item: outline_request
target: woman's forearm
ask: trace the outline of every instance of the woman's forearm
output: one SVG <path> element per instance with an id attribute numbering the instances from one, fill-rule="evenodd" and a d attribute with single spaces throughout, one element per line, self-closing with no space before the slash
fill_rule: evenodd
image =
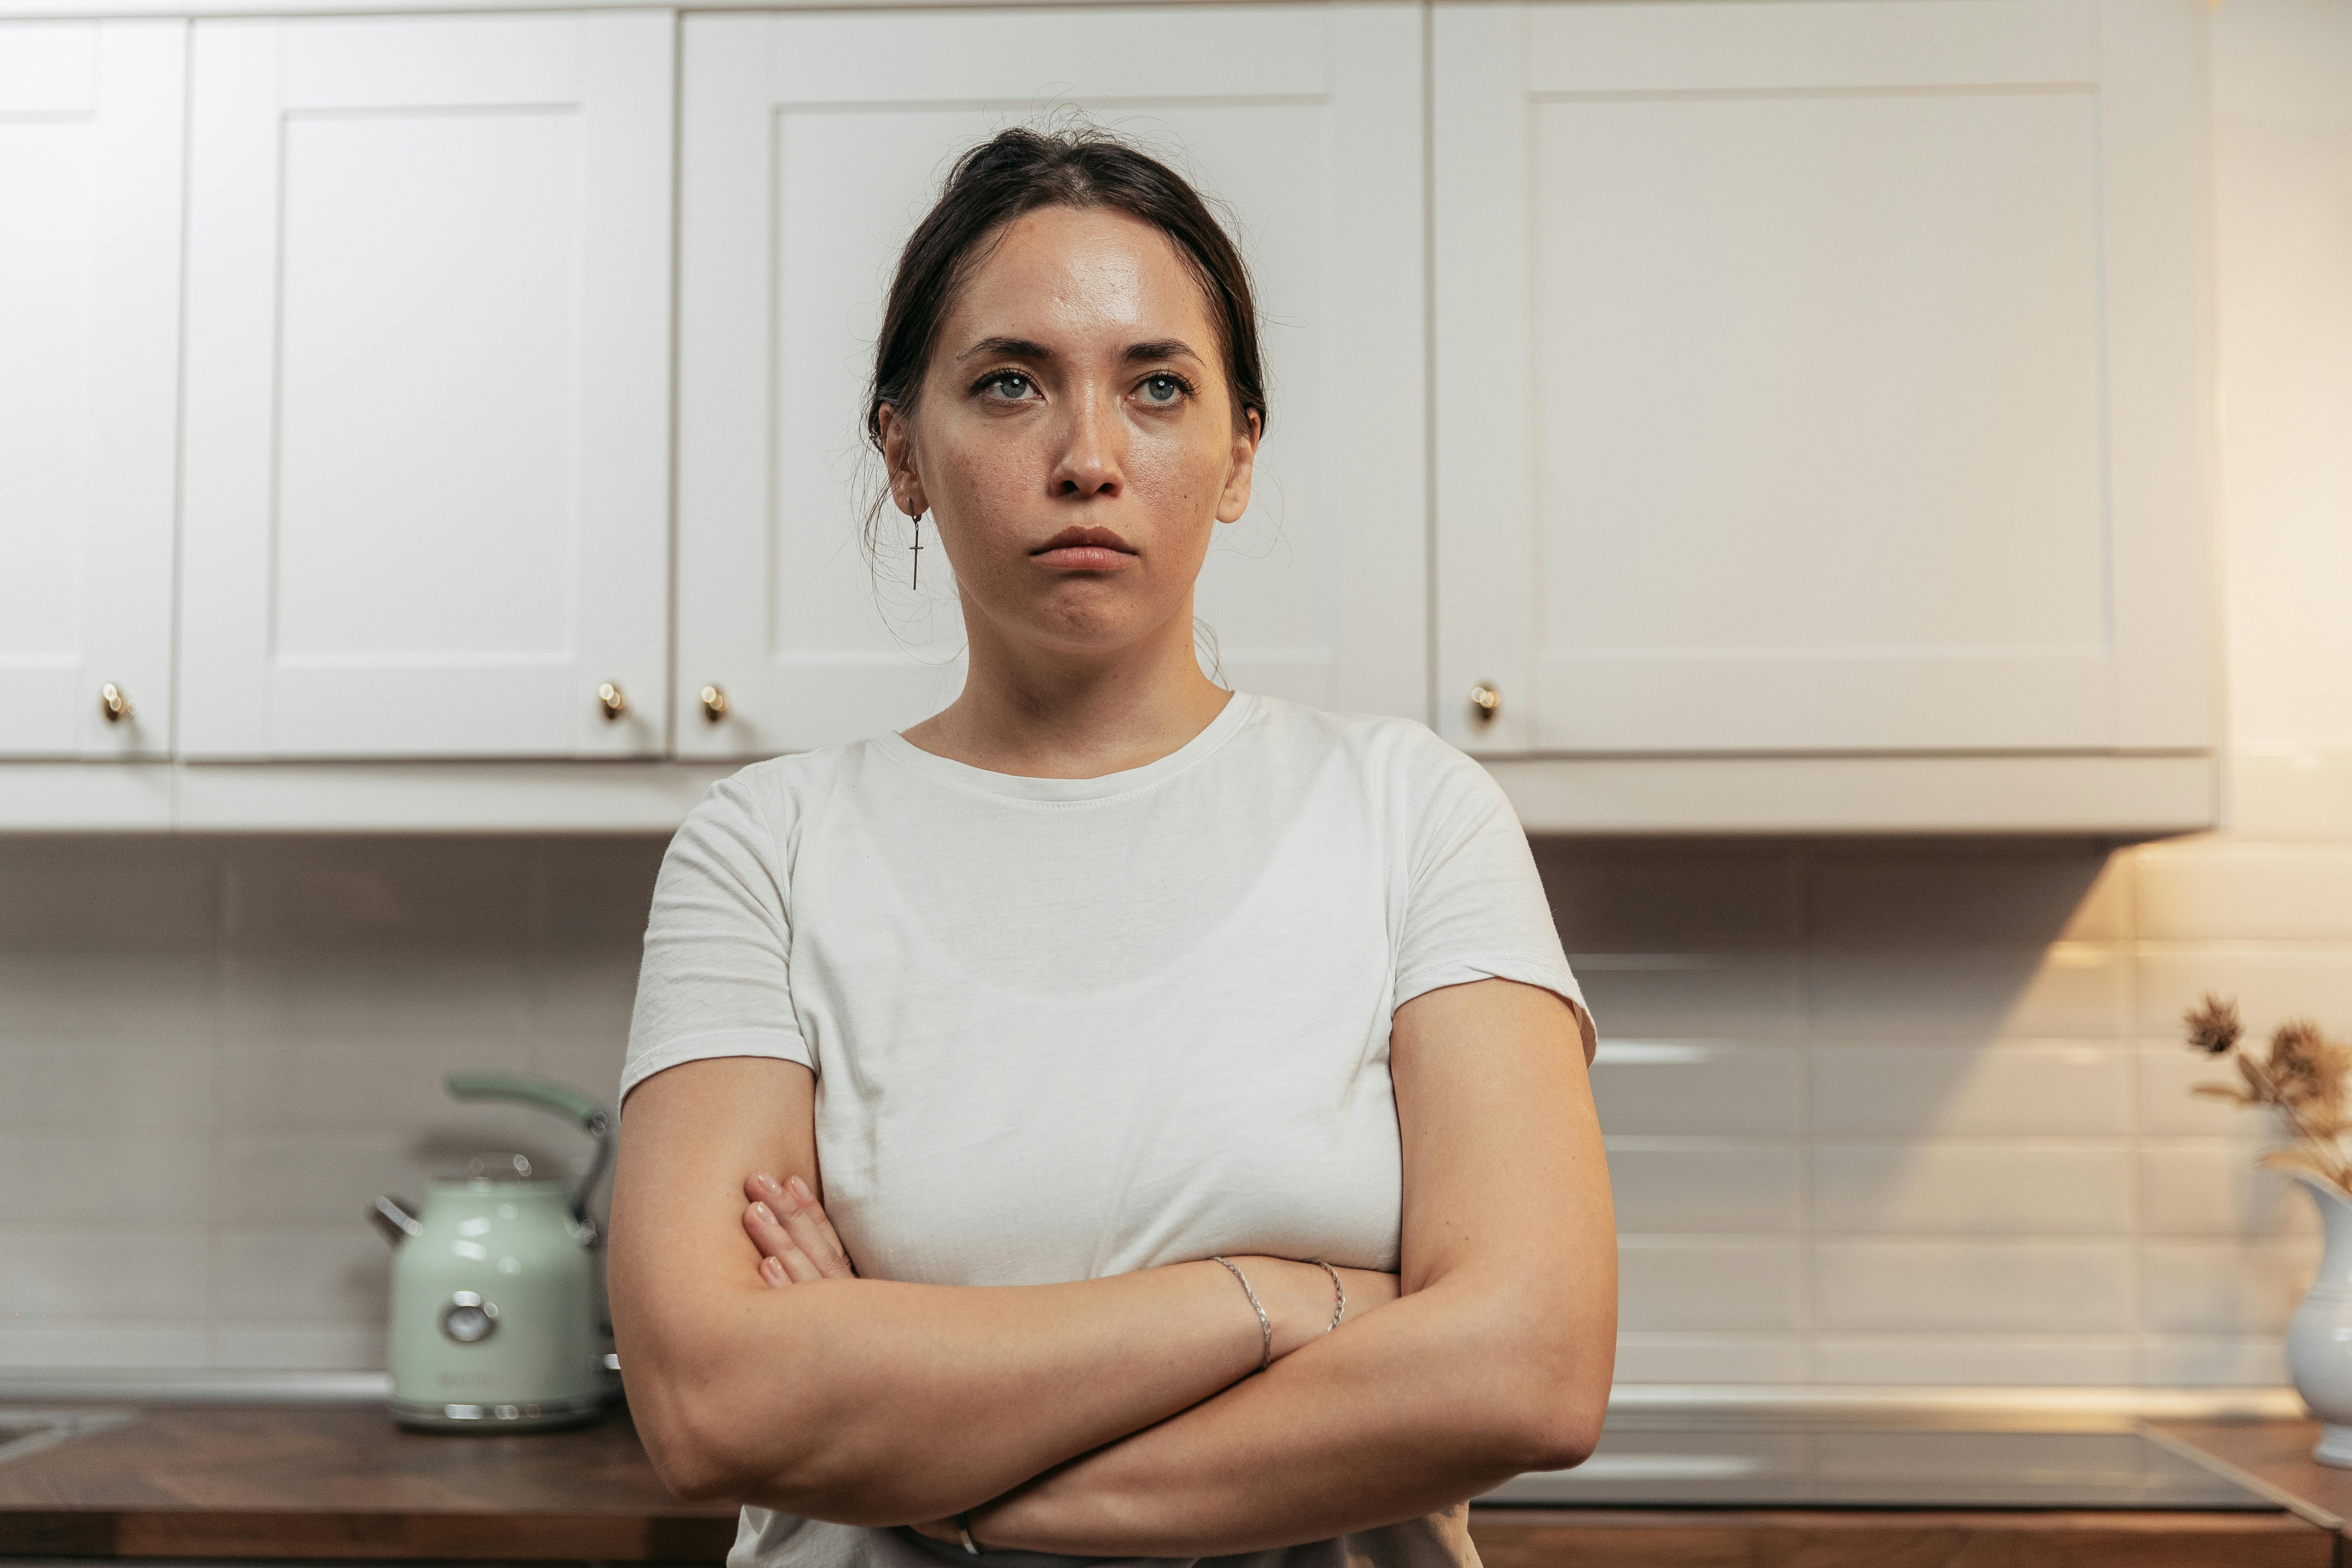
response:
<path id="1" fill-rule="evenodd" d="M 1522 1471 L 1578 1464 L 1595 1442 L 1610 1377 L 1612 1346 L 1581 1346 L 1490 1298 L 1485 1300 L 1465 1286 L 1451 1292 L 1442 1284 L 1409 1296 L 1172 1418 L 1062 1466 L 970 1515 L 982 1544 L 1087 1556 L 1210 1556 L 1281 1547 L 1402 1521 L 1452 1506 Z M 1565 1311 L 1568 1321 L 1606 1321 L 1606 1310 Z"/>
<path id="2" fill-rule="evenodd" d="M 1264 1350 L 1260 1322 L 1224 1267 L 1203 1260 L 1082 1282 L 1034 1287 L 953 1287 L 834 1278 L 773 1289 L 756 1282 L 713 1285 L 690 1310 L 674 1304 L 622 1347 L 638 1420 L 674 1488 L 699 1498 L 747 1501 L 844 1523 L 888 1524 L 934 1517 L 996 1495 L 1043 1470 L 1191 1406 L 1254 1370 Z M 1272 1258 L 1244 1264 L 1275 1323 L 1278 1354 L 1305 1342 L 1328 1311 L 1329 1284 L 1319 1269 Z"/>

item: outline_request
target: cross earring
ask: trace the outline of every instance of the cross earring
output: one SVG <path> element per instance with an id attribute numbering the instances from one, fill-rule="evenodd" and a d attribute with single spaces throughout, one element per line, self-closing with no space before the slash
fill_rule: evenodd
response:
<path id="1" fill-rule="evenodd" d="M 919 552 L 921 548 L 920 534 L 920 524 L 923 513 L 919 510 L 913 517 L 915 535 L 911 549 L 913 554 L 912 586 L 919 586 Z"/>

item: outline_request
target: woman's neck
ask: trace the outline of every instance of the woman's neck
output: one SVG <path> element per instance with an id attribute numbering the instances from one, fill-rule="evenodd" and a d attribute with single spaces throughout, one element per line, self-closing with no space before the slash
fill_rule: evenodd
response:
<path id="1" fill-rule="evenodd" d="M 1185 639 L 1177 647 L 1127 650 L 1108 660 L 1077 661 L 1064 656 L 1009 657 L 976 636 L 964 689 L 948 708 L 900 733 L 919 749 L 972 766 L 1017 776 L 1084 779 L 1141 767 L 1181 748 L 1213 721 L 1234 694 L 1202 674 L 1191 643 L 1189 613 L 1182 619 Z"/>

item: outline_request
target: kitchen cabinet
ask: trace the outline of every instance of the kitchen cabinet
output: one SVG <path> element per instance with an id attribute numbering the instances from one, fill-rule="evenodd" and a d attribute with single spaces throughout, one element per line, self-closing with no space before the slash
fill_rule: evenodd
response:
<path id="1" fill-rule="evenodd" d="M 908 521 L 884 503 L 870 560 L 862 531 L 882 479 L 859 419 L 889 268 L 956 151 L 1053 105 L 1073 105 L 1172 161 L 1223 200 L 1257 276 L 1273 409 L 1250 515 L 1218 531 L 1197 595 L 1222 680 L 1335 710 L 1412 715 L 1486 762 L 1534 832 L 2179 832 L 2218 820 L 2207 546 L 2203 12 L 2189 0 L 1769 0 L 1763 4 L 1213 5 L 520 13 L 307 0 L 278 17 L 0 22 L 0 827 L 647 828 L 670 825 L 725 765 L 905 727 L 953 700 L 964 670 L 953 571 L 928 518 L 919 584 L 909 581 Z"/>
<path id="2" fill-rule="evenodd" d="M 1892 795 L 1847 820 L 1906 826 L 1905 790 L 1955 795 L 1964 820 L 1975 774 L 1927 760 L 1982 758 L 2015 795 L 2016 826 L 2055 826 L 2090 783 L 2120 827 L 2142 806 L 2182 827 L 2210 819 L 2211 678 L 2207 574 L 2202 8 L 2188 0 L 1927 0 L 1901 4 L 1443 5 L 1432 11 L 1438 730 L 1476 754 L 1645 760 L 1614 795 L 1657 826 L 1776 826 L 1754 791 L 1780 789 L 1801 821 L 1811 785 L 1708 769 L 1707 756 L 1893 759 L 1892 770 L 1822 773 L 1849 794 Z M 2090 773 L 2019 773 L 2016 758 L 2083 758 Z M 1520 769 L 1535 795 L 1566 785 Z"/>
<path id="3" fill-rule="evenodd" d="M 124 759 L 164 755 L 171 743 L 173 553 L 185 23 L 173 20 L 0 23 L 0 757 Z"/>
<path id="4" fill-rule="evenodd" d="M 192 758 L 646 756 L 665 750 L 667 714 L 668 409 L 674 19 L 668 13 L 207 19 L 195 24 L 191 83 L 179 749 Z"/>
<path id="5" fill-rule="evenodd" d="M 865 510 L 883 484 L 859 426 L 882 300 L 898 249 L 958 151 L 1049 104 L 1076 104 L 1193 175 L 1229 204 L 1260 292 L 1272 410 L 1248 515 L 1217 532 L 1196 595 L 1226 683 L 1349 711 L 1426 712 L 1424 297 L 1420 14 L 1405 6 L 1274 5 L 687 16 L 684 22 L 681 101 L 677 750 L 681 756 L 761 754 L 833 743 L 911 724 L 952 700 L 962 679 L 961 617 L 935 519 L 926 520 L 919 584 L 910 581 L 909 521 L 885 504 L 871 560 L 859 541 Z"/>

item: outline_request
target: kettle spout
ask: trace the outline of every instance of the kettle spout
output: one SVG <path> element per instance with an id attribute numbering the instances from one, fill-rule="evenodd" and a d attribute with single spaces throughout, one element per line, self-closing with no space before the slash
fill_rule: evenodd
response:
<path id="1" fill-rule="evenodd" d="M 400 1199 L 391 1196 L 378 1196 L 368 1208 L 368 1216 L 384 1235 L 388 1242 L 396 1247 L 403 1241 L 422 1234 L 423 1227 L 419 1220 Z"/>

